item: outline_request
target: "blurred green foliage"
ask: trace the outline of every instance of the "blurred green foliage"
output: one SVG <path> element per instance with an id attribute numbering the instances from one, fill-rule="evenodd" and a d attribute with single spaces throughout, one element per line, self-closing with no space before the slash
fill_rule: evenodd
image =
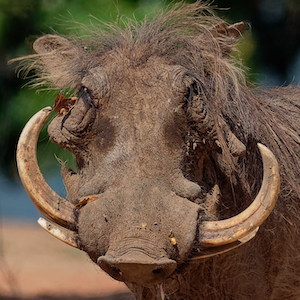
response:
<path id="1" fill-rule="evenodd" d="M 12 66 L 7 65 L 7 60 L 33 53 L 32 44 L 37 36 L 55 31 L 65 34 L 81 34 L 79 28 L 75 29 L 72 20 L 88 25 L 94 20 L 91 15 L 104 22 L 116 21 L 122 15 L 140 20 L 147 14 L 170 3 L 170 1 L 150 0 L 55 0 L 0 0 L 0 171 L 4 172 L 11 177 L 17 178 L 15 163 L 15 154 L 17 139 L 24 125 L 33 114 L 45 106 L 52 106 L 56 95 L 54 91 L 42 91 L 38 93 L 27 86 L 22 88 L 26 81 L 17 78 Z M 300 47 L 300 5 L 298 0 L 217 0 L 212 4 L 219 8 L 218 13 L 227 21 L 231 23 L 243 20 L 252 23 L 252 33 L 245 33 L 240 48 L 244 64 L 249 67 L 249 77 L 254 80 L 258 78 L 255 74 L 262 70 L 265 62 L 275 65 L 275 69 L 282 83 L 286 79 L 288 67 Z M 51 171 L 60 167 L 54 154 L 63 160 L 71 160 L 70 155 L 48 141 L 46 130 L 41 132 L 38 154 L 42 170 Z M 196 2 L 191 0 L 185 2 Z"/>

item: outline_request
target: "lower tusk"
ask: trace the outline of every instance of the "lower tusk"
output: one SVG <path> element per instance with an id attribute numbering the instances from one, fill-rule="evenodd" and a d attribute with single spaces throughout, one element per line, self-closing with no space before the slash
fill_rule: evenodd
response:
<path id="1" fill-rule="evenodd" d="M 77 241 L 77 234 L 74 232 L 64 228 L 59 227 L 56 225 L 52 223 L 51 223 L 43 218 L 39 218 L 38 220 L 38 224 L 45 230 L 53 236 L 60 240 L 61 241 L 73 247 L 78 248 Z"/>
<path id="2" fill-rule="evenodd" d="M 234 242 L 224 245 L 213 247 L 205 248 L 201 249 L 201 251 L 197 253 L 193 253 L 193 256 L 188 260 L 195 260 L 202 259 L 225 253 L 230 251 L 241 246 L 251 240 L 255 237 L 259 229 L 259 227 L 257 227 L 257 228 L 244 237 Z"/>

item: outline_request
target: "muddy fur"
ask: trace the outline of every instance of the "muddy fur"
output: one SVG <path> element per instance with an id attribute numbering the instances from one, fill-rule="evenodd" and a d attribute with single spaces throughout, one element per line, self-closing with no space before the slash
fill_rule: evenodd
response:
<path id="1" fill-rule="evenodd" d="M 82 81 L 88 81 L 94 89 L 95 108 L 103 106 L 97 99 L 113 97 L 114 90 L 128 79 L 114 74 L 119 81 L 114 85 L 100 72 L 97 80 L 88 78 L 89 70 L 111 64 L 111 69 L 118 70 L 117 65 L 128 59 L 130 68 L 137 69 L 153 60 L 159 65 L 160 61 L 169 66 L 179 66 L 184 69 L 184 76 L 175 76 L 182 68 L 174 68 L 174 90 L 181 98 L 182 115 L 164 130 L 170 141 L 179 144 L 176 139 L 183 140 L 180 168 L 185 178 L 201 186 L 203 194 L 188 198 L 202 207 L 199 221 L 210 219 L 223 219 L 234 215 L 246 208 L 258 192 L 262 178 L 262 163 L 256 144 L 260 142 L 267 146 L 275 155 L 279 162 L 281 173 L 281 192 L 275 208 L 270 217 L 264 222 L 255 238 L 246 244 L 228 253 L 205 259 L 192 259 L 201 248 L 196 240 L 188 259 L 168 278 L 160 285 L 148 287 L 126 282 L 137 299 L 152 300 L 156 299 L 239 300 L 257 299 L 262 300 L 295 300 L 300 298 L 299 212 L 300 128 L 300 88 L 296 86 L 280 87 L 268 91 L 254 87 L 248 88 L 241 64 L 229 54 L 235 50 L 238 32 L 219 29 L 223 21 L 216 16 L 205 3 L 197 2 L 190 5 L 176 4 L 161 12 L 151 21 L 125 21 L 125 29 L 110 23 L 103 28 L 89 28 L 85 37 L 70 37 L 68 42 L 64 39 L 53 38 L 52 51 L 48 52 L 39 44 L 35 43 L 35 49 L 39 54 L 28 57 L 22 67 L 25 73 L 32 69 L 36 69 L 40 77 L 32 83 L 37 86 L 50 83 L 63 91 L 69 87 L 79 91 L 83 85 Z M 80 192 L 78 187 L 82 179 L 94 182 L 84 171 L 86 161 L 93 165 L 93 161 L 86 152 L 82 155 L 82 149 L 94 138 L 92 125 L 87 122 L 84 126 L 85 136 L 77 132 L 77 137 L 58 137 L 59 125 L 53 125 L 49 133 L 53 141 L 75 153 L 79 177 L 73 181 L 68 178 L 77 176 L 64 167 L 63 172 L 71 201 Z M 104 153 L 114 147 L 117 133 L 104 113 L 100 123 L 102 140 L 108 139 L 107 143 L 98 145 Z M 81 190 L 81 194 L 102 192 L 109 183 L 105 183 L 97 192 L 86 185 Z M 88 173 L 98 172 L 97 161 Z M 77 107 L 82 114 L 86 114 L 79 101 Z M 185 183 L 189 190 L 196 188 L 190 183 Z M 110 132 L 109 137 L 105 135 L 105 127 Z M 98 122 L 94 112 L 92 122 Z M 214 187 L 217 182 L 220 192 Z M 183 187 L 179 194 L 186 193 Z M 177 129 L 179 134 L 173 134 Z"/>

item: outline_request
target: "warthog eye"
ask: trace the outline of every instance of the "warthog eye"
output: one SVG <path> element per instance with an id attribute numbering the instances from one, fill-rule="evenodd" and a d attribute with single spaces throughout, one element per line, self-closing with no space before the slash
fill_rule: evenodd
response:
<path id="1" fill-rule="evenodd" d="M 78 97 L 83 99 L 83 101 L 87 104 L 92 107 L 94 107 L 94 102 L 92 98 L 91 97 L 89 90 L 85 87 L 81 87 L 78 94 Z"/>
<path id="2" fill-rule="evenodd" d="M 189 106 L 192 101 L 194 97 L 198 95 L 198 94 L 195 84 L 197 83 L 192 83 L 188 88 L 187 92 L 185 96 L 185 102 L 183 106 L 184 109 Z"/>

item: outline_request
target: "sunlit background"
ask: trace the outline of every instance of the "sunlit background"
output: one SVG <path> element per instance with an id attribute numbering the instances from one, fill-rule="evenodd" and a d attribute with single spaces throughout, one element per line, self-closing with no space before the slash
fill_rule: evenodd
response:
<path id="1" fill-rule="evenodd" d="M 32 44 L 35 38 L 45 33 L 51 33 L 55 31 L 65 34 L 80 34 L 80 30 L 76 29 L 72 20 L 88 25 L 96 19 L 107 22 L 112 22 L 124 16 L 140 20 L 147 14 L 167 5 L 171 1 L 143 0 L 50 0 L 0 0 L 0 219 L 16 219 L 35 221 L 40 214 L 34 207 L 21 186 L 18 177 L 15 160 L 15 153 L 17 140 L 23 126 L 34 113 L 46 106 L 53 105 L 56 92 L 52 91 L 42 91 L 38 92 L 25 85 L 28 81 L 18 78 L 14 65 L 7 65 L 9 59 L 33 53 Z M 300 0 L 216 0 L 213 5 L 218 9 L 218 14 L 230 23 L 245 21 L 250 25 L 251 30 L 246 32 L 243 36 L 240 47 L 244 63 L 248 68 L 248 76 L 250 80 L 268 87 L 293 83 L 298 84 L 300 80 Z M 41 168 L 51 186 L 61 195 L 65 193 L 59 173 L 59 164 L 56 157 L 72 162 L 72 158 L 68 154 L 48 141 L 46 128 L 41 133 L 38 151 L 38 156 Z"/>

